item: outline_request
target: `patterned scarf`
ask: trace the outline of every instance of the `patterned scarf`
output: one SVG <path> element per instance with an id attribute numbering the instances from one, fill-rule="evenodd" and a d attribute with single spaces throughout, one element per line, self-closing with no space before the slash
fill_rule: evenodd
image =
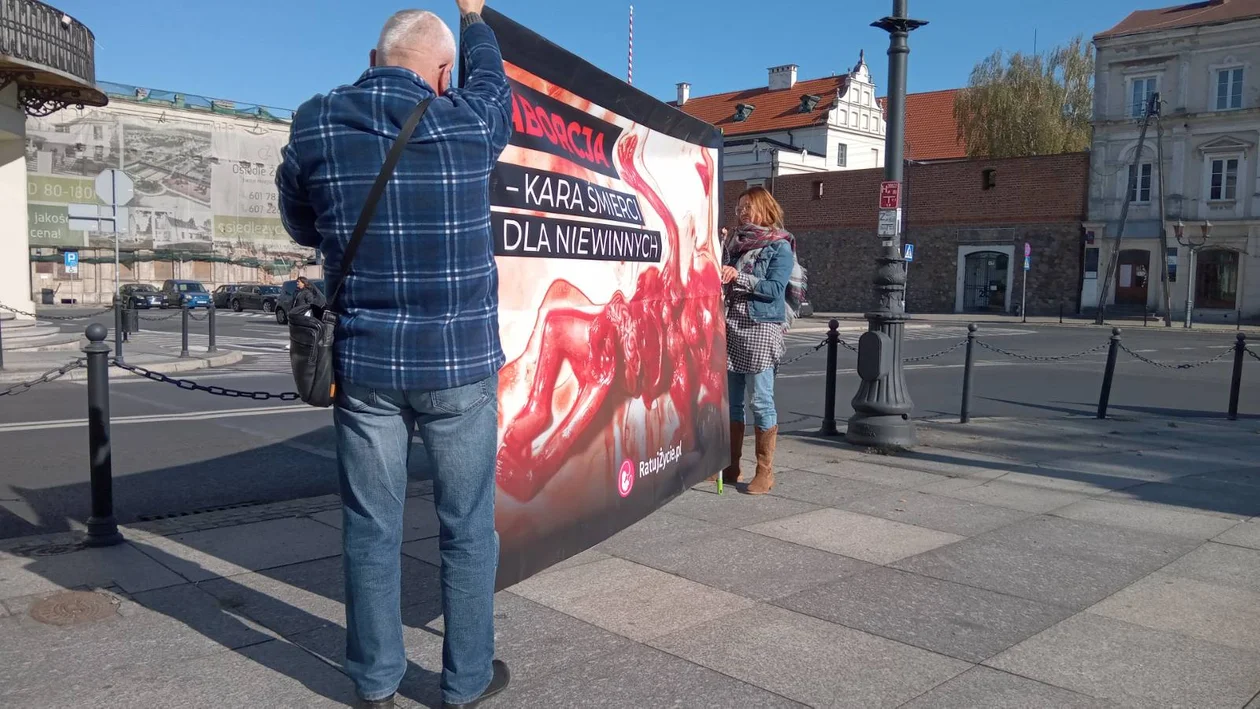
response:
<path id="1" fill-rule="evenodd" d="M 786 241 L 791 248 L 793 256 L 793 267 L 785 295 L 787 310 L 787 328 L 797 318 L 807 295 L 807 275 L 796 256 L 796 246 L 794 236 L 782 228 L 760 226 L 749 224 L 740 226 L 729 236 L 725 246 L 728 262 L 732 265 L 748 252 L 766 247 L 777 241 Z"/>

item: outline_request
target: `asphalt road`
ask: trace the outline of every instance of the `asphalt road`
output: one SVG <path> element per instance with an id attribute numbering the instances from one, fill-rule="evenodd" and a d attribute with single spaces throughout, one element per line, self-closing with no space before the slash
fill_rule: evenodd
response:
<path id="1" fill-rule="evenodd" d="M 116 512 L 120 522 L 225 507 L 336 492 L 335 440 L 331 412 L 292 403 L 220 397 L 136 378 L 111 382 L 111 403 Z M 0 397 L 0 538 L 63 530 L 87 518 L 89 506 L 86 392 L 83 384 L 55 382 L 15 397 Z M 972 416 L 1054 417 L 1069 414 L 1092 414 L 1096 406 L 1106 350 L 1065 361 L 1028 361 L 977 348 Z M 1212 364 L 1188 369 L 1157 368 L 1121 353 L 1111 400 L 1113 416 L 1170 415 L 1189 417 L 1223 417 L 1228 401 L 1231 354 Z M 284 345 L 286 333 L 268 314 L 218 314 L 219 346 L 245 351 L 245 360 L 229 369 L 192 373 L 192 380 L 248 391 L 284 392 L 292 389 Z M 782 368 L 778 389 L 780 423 L 784 430 L 818 430 L 823 409 L 826 351 L 808 353 L 823 333 L 790 334 L 789 358 L 804 357 Z M 1106 344 L 1110 330 L 1100 328 L 1005 325 L 982 328 L 982 340 L 995 347 L 1025 355 L 1053 356 L 1076 353 Z M 917 416 L 957 415 L 964 359 L 962 347 L 941 356 L 908 365 L 906 376 Z M 1214 357 L 1233 344 L 1233 334 L 1135 329 L 1124 332 L 1124 342 L 1139 355 L 1167 363 L 1195 362 Z M 965 338 L 965 329 L 954 324 L 907 331 L 906 357 L 924 357 L 954 346 Z M 853 354 L 841 349 L 837 409 L 841 424 L 851 413 L 850 401 L 857 388 Z M 1243 418 L 1260 419 L 1260 362 L 1247 359 L 1241 403 Z M 179 350 L 179 317 L 160 322 L 145 321 L 139 337 Z M 204 332 L 207 323 L 193 323 L 194 332 Z M 848 332 L 844 339 L 855 344 L 858 333 Z M 82 330 L 85 321 L 65 328 Z"/>

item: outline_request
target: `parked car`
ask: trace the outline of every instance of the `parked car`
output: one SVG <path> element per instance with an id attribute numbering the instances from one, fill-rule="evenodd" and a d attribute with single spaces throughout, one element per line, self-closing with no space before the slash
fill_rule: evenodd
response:
<path id="1" fill-rule="evenodd" d="M 209 308 L 212 299 L 200 281 L 171 279 L 165 281 L 161 290 L 166 295 L 167 303 L 163 307 L 187 307 L 191 309 L 202 307 Z"/>
<path id="2" fill-rule="evenodd" d="M 233 311 L 238 312 L 247 309 L 260 309 L 267 313 L 274 312 L 277 301 L 281 295 L 281 288 L 277 286 L 242 285 L 230 296 L 229 305 Z"/>
<path id="3" fill-rule="evenodd" d="M 274 307 L 274 310 L 277 322 L 282 325 L 287 324 L 288 320 L 287 314 L 291 307 L 298 289 L 296 280 L 290 280 L 284 282 L 280 288 L 281 291 Z M 309 282 L 323 294 L 325 290 L 325 281 L 321 279 L 319 280 L 312 280 Z"/>
<path id="4" fill-rule="evenodd" d="M 150 284 L 124 284 L 119 289 L 119 296 L 123 303 L 123 307 L 129 309 L 146 309 L 154 307 L 166 307 L 166 295 Z"/>
<path id="5" fill-rule="evenodd" d="M 217 287 L 212 294 L 212 299 L 216 308 L 225 308 L 229 307 L 230 300 L 233 293 L 245 286 L 241 284 L 225 284 Z"/>

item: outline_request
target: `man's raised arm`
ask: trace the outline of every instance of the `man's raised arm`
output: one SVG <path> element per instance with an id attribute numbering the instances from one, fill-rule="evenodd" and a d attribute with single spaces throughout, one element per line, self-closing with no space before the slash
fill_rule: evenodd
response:
<path id="1" fill-rule="evenodd" d="M 479 16 L 485 5 L 485 0 L 456 0 L 461 13 L 461 36 L 462 60 L 466 69 L 466 82 L 460 92 L 462 96 L 474 109 L 489 129 L 492 143 L 496 153 L 506 147 L 511 134 L 511 92 L 504 69 L 502 57 L 497 40 L 493 32 Z"/>

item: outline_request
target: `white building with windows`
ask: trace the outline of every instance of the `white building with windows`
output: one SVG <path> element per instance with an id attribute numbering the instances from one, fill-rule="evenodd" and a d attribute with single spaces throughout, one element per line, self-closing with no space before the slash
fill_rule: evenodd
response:
<path id="1" fill-rule="evenodd" d="M 1256 150 L 1260 140 L 1260 0 L 1210 0 L 1168 8 L 1133 12 L 1117 26 L 1094 37 L 1096 56 L 1094 125 L 1088 219 L 1085 223 L 1085 262 L 1081 299 L 1084 308 L 1092 311 L 1103 294 L 1109 309 L 1163 312 L 1160 248 L 1166 249 L 1172 313 L 1183 318 L 1190 285 L 1193 281 L 1195 319 L 1226 321 L 1260 316 L 1260 181 Z M 1210 225 L 1207 243 L 1197 251 L 1194 274 L 1188 273 L 1189 247 L 1178 244 L 1174 226 L 1181 220 L 1185 236 L 1201 242 L 1204 225 Z M 1106 293 L 1101 294 L 1126 198 L 1130 204 L 1115 271 Z M 1139 146 L 1140 129 L 1150 96 L 1158 92 L 1160 120 L 1151 119 L 1145 142 Z M 1165 210 L 1163 223 L 1160 218 L 1161 175 Z"/>
<path id="2" fill-rule="evenodd" d="M 690 84 L 679 83 L 676 107 L 721 129 L 725 137 L 723 178 L 760 184 L 771 178 L 787 175 L 883 167 L 885 142 L 884 101 L 878 95 L 863 54 L 847 74 L 798 82 L 798 66 L 793 64 L 769 68 L 768 81 L 760 87 L 692 98 Z M 953 117 L 954 90 L 907 96 L 907 158 L 918 160 L 965 157 Z"/>

